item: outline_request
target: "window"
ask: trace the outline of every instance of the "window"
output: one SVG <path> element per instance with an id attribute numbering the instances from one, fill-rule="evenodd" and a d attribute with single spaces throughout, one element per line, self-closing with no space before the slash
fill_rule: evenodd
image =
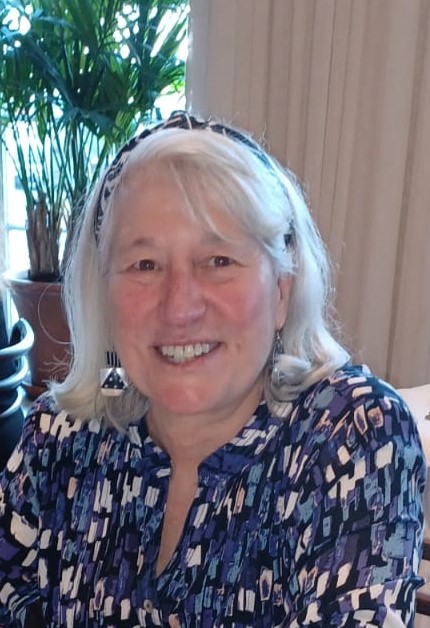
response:
<path id="1" fill-rule="evenodd" d="M 3 269 L 9 269 L 13 271 L 21 271 L 28 268 L 29 263 L 25 229 L 26 221 L 25 202 L 25 196 L 22 190 L 19 179 L 16 174 L 12 160 L 8 153 L 3 149 L 2 159 L 3 167 L 0 172 L 3 172 L 2 182 L 3 190 L 3 228 L 0 232 L 4 234 L 4 240 L 0 249 L 0 256 L 3 249 Z M 156 106 L 160 110 L 162 117 L 167 117 L 172 110 L 185 108 L 185 93 L 171 95 L 163 95 L 158 98 Z M 13 147 L 13 142 L 11 138 L 7 138 L 9 146 Z"/>
<path id="2" fill-rule="evenodd" d="M 0 203 L 0 261 L 1 269 L 9 269 L 16 271 L 28 268 L 29 263 L 25 228 L 26 224 L 25 195 L 21 187 L 19 178 L 17 177 L 11 157 L 2 146 L 2 160 L 0 164 L 0 202 L 2 198 L 4 203 Z M 162 94 L 155 103 L 163 118 L 174 109 L 183 108 L 185 103 L 185 93 L 179 93 L 172 95 Z M 188 41 L 184 39 L 177 56 L 185 61 L 188 53 Z M 13 150 L 14 142 L 11 134 L 6 136 L 7 146 Z M 127 23 L 123 17 L 121 25 L 118 19 L 118 28 L 123 30 L 129 28 Z M 131 8 L 127 5 L 123 5 L 124 16 L 130 14 Z M 155 56 L 159 50 L 154 47 L 153 52 Z"/>
<path id="3" fill-rule="evenodd" d="M 23 270 L 29 266 L 28 256 L 25 229 L 26 220 L 25 203 L 25 198 L 11 158 L 5 150 L 3 150 L 3 182 L 4 218 L 5 223 L 4 228 L 5 241 L 4 244 L 4 252 L 5 256 L 4 265 L 5 267 L 14 271 Z M 14 146 L 11 140 L 8 136 L 6 140 L 10 146 Z"/>

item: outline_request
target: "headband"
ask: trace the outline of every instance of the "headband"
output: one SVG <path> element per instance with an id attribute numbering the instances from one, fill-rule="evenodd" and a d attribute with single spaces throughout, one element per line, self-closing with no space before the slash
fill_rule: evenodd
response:
<path id="1" fill-rule="evenodd" d="M 115 190 L 120 178 L 121 173 L 133 149 L 148 136 L 163 130 L 173 128 L 205 130 L 211 131 L 225 136 L 248 147 L 268 169 L 274 169 L 269 157 L 259 145 L 247 135 L 233 128 L 211 120 L 200 120 L 184 111 L 174 111 L 167 120 L 151 128 L 145 130 L 125 143 L 115 157 L 105 174 L 97 200 L 94 219 L 94 235 L 97 242 L 109 198 Z"/>

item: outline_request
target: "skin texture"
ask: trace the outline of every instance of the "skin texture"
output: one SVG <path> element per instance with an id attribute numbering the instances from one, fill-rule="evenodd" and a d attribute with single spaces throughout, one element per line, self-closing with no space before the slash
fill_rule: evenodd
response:
<path id="1" fill-rule="evenodd" d="M 180 193 L 175 183 L 158 169 L 141 173 L 129 173 L 119 193 L 114 215 L 111 261 L 107 279 L 107 290 L 113 339 L 121 361 L 133 383 L 150 399 L 151 407 L 148 423 L 156 439 L 174 458 L 176 450 L 193 449 L 196 462 L 233 436 L 250 417 L 261 396 L 263 369 L 272 346 L 275 330 L 283 325 L 287 313 L 290 278 L 276 278 L 270 259 L 247 234 L 218 206 L 208 199 L 207 203 L 218 230 L 227 240 L 222 239 L 184 211 Z M 197 343 L 210 346 L 209 353 L 179 364 L 167 359 L 160 352 L 160 347 L 192 345 Z"/>

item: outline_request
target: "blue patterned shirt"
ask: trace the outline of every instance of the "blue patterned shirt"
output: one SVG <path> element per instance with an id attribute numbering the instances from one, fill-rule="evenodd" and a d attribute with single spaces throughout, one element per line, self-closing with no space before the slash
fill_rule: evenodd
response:
<path id="1" fill-rule="evenodd" d="M 97 420 L 83 422 L 71 419 L 64 411 L 56 414 L 48 397 L 37 402 L 27 420 L 21 441 L 11 458 L 0 482 L 0 626 L 15 626 L 26 605 L 38 597 L 42 598 L 48 627 L 113 627 L 164 626 L 198 628 L 271 628 L 279 626 L 386 626 L 391 607 L 407 626 L 412 626 L 415 590 L 421 583 L 418 573 L 423 520 L 422 495 L 425 478 L 425 464 L 414 420 L 394 390 L 361 367 L 347 367 L 308 389 L 289 405 L 282 420 L 271 415 L 264 401 L 234 439 L 205 459 L 198 469 L 198 488 L 177 547 L 166 569 L 157 577 L 155 569 L 171 470 L 169 457 L 149 436 L 144 418 L 122 433 Z"/>

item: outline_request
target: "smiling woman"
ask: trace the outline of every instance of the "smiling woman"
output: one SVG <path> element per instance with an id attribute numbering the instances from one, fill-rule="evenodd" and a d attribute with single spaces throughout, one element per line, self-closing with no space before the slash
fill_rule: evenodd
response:
<path id="1" fill-rule="evenodd" d="M 286 318 L 290 283 L 290 275 L 279 276 L 268 256 L 251 236 L 226 211 L 225 206 L 205 198 L 204 190 L 200 192 L 200 213 L 211 217 L 211 229 L 197 213 L 197 207 L 190 211 L 190 191 L 179 188 L 171 171 L 177 167 L 177 177 L 183 168 L 173 165 L 164 172 L 162 160 L 149 165 L 144 160 L 129 164 L 116 199 L 107 246 L 110 253 L 107 270 L 107 306 L 113 345 L 118 348 L 119 358 L 134 385 L 152 401 L 148 418 L 152 431 L 159 429 L 164 422 L 176 424 L 179 416 L 182 434 L 189 427 L 194 431 L 200 424 L 208 427 L 214 419 L 228 414 L 232 437 L 243 422 L 243 402 L 247 407 L 245 414 L 251 415 L 261 396 L 263 370 L 273 342 L 274 330 L 281 329 Z M 164 136 L 165 141 L 180 143 L 185 130 Z"/>
<path id="2" fill-rule="evenodd" d="M 415 423 L 400 396 L 363 366 L 350 364 L 348 354 L 333 336 L 328 318 L 330 286 L 326 253 L 296 180 L 246 134 L 229 126 L 177 112 L 164 122 L 141 133 L 122 148 L 94 190 L 83 216 L 65 283 L 67 311 L 72 330 L 73 362 L 69 376 L 37 401 L 28 417 L 22 438 L 0 481 L 0 599 L 3 624 L 12 626 L 28 604 L 40 598 L 47 626 L 157 626 L 248 627 L 358 625 L 412 626 L 422 530 L 422 494 L 426 469 Z"/>

